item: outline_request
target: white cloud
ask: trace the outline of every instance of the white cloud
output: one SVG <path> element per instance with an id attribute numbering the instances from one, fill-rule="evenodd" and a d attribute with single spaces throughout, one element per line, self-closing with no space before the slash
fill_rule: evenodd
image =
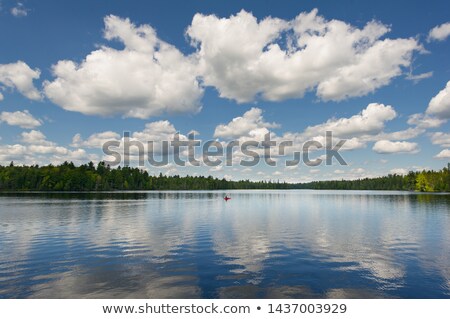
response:
<path id="1" fill-rule="evenodd" d="M 362 174 L 366 172 L 366 170 L 362 168 L 353 168 L 355 169 L 351 169 L 350 172 L 354 174 Z"/>
<path id="2" fill-rule="evenodd" d="M 304 132 L 304 135 L 309 136 L 323 135 L 327 131 L 332 131 L 333 135 L 344 138 L 360 137 L 366 135 L 372 135 L 380 133 L 384 128 L 386 122 L 394 119 L 397 115 L 394 109 L 389 105 L 386 106 L 382 104 L 372 103 L 358 114 L 348 118 L 331 119 L 324 123 L 318 125 L 307 127 Z"/>
<path id="3" fill-rule="evenodd" d="M 21 141 L 26 144 L 34 145 L 47 146 L 53 146 L 56 144 L 55 143 L 48 141 L 46 137 L 41 131 L 36 130 L 32 130 L 28 132 L 22 132 L 21 135 Z"/>
<path id="4" fill-rule="evenodd" d="M 450 118 L 450 81 L 448 81 L 445 88 L 442 90 L 434 97 L 430 100 L 429 105 L 426 111 L 427 114 L 435 115 L 439 117 L 439 118 L 448 119 Z"/>
<path id="5" fill-rule="evenodd" d="M 390 172 L 391 174 L 402 175 L 406 175 L 408 174 L 408 170 L 403 168 L 394 168 L 396 169 L 391 169 Z"/>
<path id="6" fill-rule="evenodd" d="M 89 154 L 84 150 L 79 148 L 74 150 L 58 145 L 57 143 L 47 140 L 46 136 L 41 132 L 36 130 L 32 130 L 28 132 L 22 132 L 21 137 L 21 142 L 24 144 L 4 145 L 0 145 L 0 162 L 5 162 L 14 161 L 15 163 L 26 164 L 37 164 L 46 165 L 50 163 L 55 164 L 61 163 L 65 161 L 72 161 L 79 164 L 84 163 L 91 160 L 95 161 L 99 158 L 94 154 Z"/>
<path id="7" fill-rule="evenodd" d="M 219 166 L 214 166 L 209 169 L 210 172 L 216 172 L 223 171 L 223 165 L 217 165 Z"/>
<path id="8" fill-rule="evenodd" d="M 374 136 L 370 136 L 366 137 L 366 140 L 370 141 L 387 140 L 406 140 L 414 138 L 420 135 L 425 132 L 425 130 L 419 127 L 412 127 L 414 128 L 410 128 L 400 131 L 391 132 L 387 133 L 383 132 L 379 134 Z"/>
<path id="9" fill-rule="evenodd" d="M 141 142 L 146 143 L 149 141 L 159 142 L 164 141 L 171 141 L 177 132 L 173 124 L 166 120 L 152 122 L 146 124 L 144 129 L 142 131 L 138 131 L 134 132 L 131 136 L 133 139 L 143 141 Z M 187 140 L 187 136 L 180 134 L 179 137 L 180 140 Z"/>
<path id="10" fill-rule="evenodd" d="M 69 150 L 67 148 L 59 146 L 51 145 L 30 145 L 26 148 L 33 154 L 50 154 L 58 156 L 64 156 L 69 154 Z"/>
<path id="11" fill-rule="evenodd" d="M 393 120 L 397 115 L 393 107 L 375 103 L 371 103 L 364 109 L 360 113 L 348 118 L 333 118 L 324 123 L 318 125 L 307 127 L 303 133 L 296 134 L 303 140 L 312 139 L 325 144 L 325 131 L 331 131 L 336 138 L 347 139 L 341 150 L 352 150 L 365 147 L 367 142 L 371 142 L 385 140 L 395 141 L 412 139 L 424 133 L 425 129 L 421 127 L 411 127 L 404 130 L 391 132 L 384 132 L 386 122 Z M 426 117 L 431 123 L 431 118 Z"/>
<path id="12" fill-rule="evenodd" d="M 48 141 L 45 135 L 41 131 L 33 130 L 29 132 L 23 132 L 21 135 L 21 141 L 26 145 L 26 149 L 29 154 L 48 154 L 52 156 L 58 156 L 62 159 L 65 160 L 80 159 L 84 157 L 80 155 L 87 155 L 83 158 L 88 158 L 87 154 L 84 150 L 80 149 L 73 151 L 65 147 L 57 145 L 56 142 Z M 68 158 L 64 159 L 65 155 Z"/>
<path id="13" fill-rule="evenodd" d="M 265 99 L 275 101 L 303 96 L 305 92 L 316 89 L 317 96 L 324 100 L 340 100 L 355 96 L 362 96 L 390 83 L 393 78 L 402 74 L 404 67 L 410 66 L 412 52 L 423 50 L 415 39 L 383 39 L 389 28 L 379 22 L 371 21 L 360 29 L 338 20 L 327 20 L 317 14 L 317 9 L 307 13 L 302 13 L 290 21 L 269 17 L 259 21 L 250 13 L 243 11 L 228 18 L 221 18 L 211 15 L 196 14 L 186 32 L 197 51 L 189 56 L 185 56 L 176 48 L 158 38 L 154 29 L 148 25 L 135 26 L 129 19 L 122 19 L 112 15 L 105 17 L 104 39 L 111 41 L 116 40 L 122 43 L 124 48 L 120 49 L 104 46 L 88 54 L 81 63 L 63 59 L 53 66 L 54 81 L 44 81 L 44 92 L 49 99 L 64 109 L 90 115 L 108 115 L 121 114 L 127 117 L 145 118 L 166 113 L 194 113 L 200 110 L 203 88 L 200 83 L 217 88 L 222 97 L 248 102 L 260 96 Z M 430 74 L 417 75 L 423 79 Z"/>
<path id="14" fill-rule="evenodd" d="M 120 154 L 123 161 L 126 155 L 133 164 L 137 163 L 142 159 L 145 161 L 148 157 L 149 153 L 156 155 L 155 158 L 167 151 L 171 154 L 173 151 L 172 147 L 167 150 L 163 147 L 162 141 L 165 141 L 169 143 L 174 140 L 175 135 L 178 133 L 178 137 L 180 141 L 188 141 L 188 137 L 186 135 L 180 134 L 170 122 L 166 120 L 147 123 L 142 131 L 138 131 L 130 132 L 129 141 L 131 142 L 140 142 L 143 147 L 144 154 L 138 152 L 141 149 L 134 144 L 130 145 L 129 152 L 124 147 L 124 137 L 117 132 L 109 131 L 95 133 L 84 139 L 82 137 L 79 133 L 73 136 L 71 146 L 74 147 L 83 147 L 93 149 L 101 150 L 105 142 L 110 141 L 116 141 L 120 143 L 120 147 L 112 147 L 112 149 Z M 180 151 L 183 158 L 187 157 L 187 152 L 186 148 L 181 148 Z M 114 160 L 114 158 L 105 155 L 104 160 Z M 149 142 L 153 142 L 150 148 L 149 146 Z M 171 172 L 175 173 L 176 169 Z"/>
<path id="15" fill-rule="evenodd" d="M 427 166 L 412 166 L 410 169 L 410 170 L 415 171 L 423 171 L 430 170 L 431 168 Z"/>
<path id="16" fill-rule="evenodd" d="M 406 153 L 416 153 L 419 151 L 417 143 L 407 142 L 401 141 L 397 142 L 393 142 L 388 140 L 379 140 L 381 141 L 377 141 L 373 147 L 373 150 L 378 153 L 383 154 Z"/>
<path id="17" fill-rule="evenodd" d="M 378 174 L 367 170 L 362 168 L 355 168 L 347 171 L 340 169 L 335 170 L 333 173 L 323 174 L 325 175 L 320 176 L 320 178 L 316 178 L 313 180 L 354 180 L 364 178 L 373 178 L 381 176 L 381 174 Z"/>
<path id="18" fill-rule="evenodd" d="M 366 147 L 367 142 L 383 140 L 402 140 L 414 138 L 423 133 L 425 129 L 417 128 L 411 128 L 401 131 L 385 133 L 384 130 L 386 122 L 390 121 L 398 115 L 392 106 L 374 103 L 371 103 L 359 113 L 347 118 L 333 118 L 324 123 L 307 127 L 304 131 L 298 132 L 286 132 L 279 136 L 267 129 L 276 125 L 273 123 L 267 123 L 262 116 L 261 110 L 254 108 L 244 114 L 243 116 L 235 118 L 227 124 L 222 124 L 216 127 L 215 137 L 222 137 L 238 139 L 241 143 L 248 140 L 263 141 L 266 134 L 270 134 L 271 140 L 279 142 L 286 141 L 293 141 L 294 147 L 285 147 L 284 155 L 288 155 L 295 151 L 301 151 L 301 147 L 306 141 L 311 140 L 317 141 L 323 145 L 326 145 L 326 132 L 331 131 L 336 144 L 336 139 L 346 139 L 345 144 L 339 149 L 344 151 L 359 149 Z M 281 155 L 278 148 L 272 148 L 272 155 L 277 156 Z M 253 150 L 262 154 L 263 150 L 260 148 Z M 233 154 L 238 158 L 239 152 L 237 151 Z"/>
<path id="19" fill-rule="evenodd" d="M 241 10 L 237 15 L 221 19 L 213 15 L 196 14 L 186 33 L 199 48 L 198 53 L 203 76 L 206 84 L 217 88 L 222 97 L 235 99 L 241 102 L 250 101 L 267 81 L 261 71 L 258 62 L 262 55 L 262 49 L 277 39 L 280 33 L 288 27 L 288 22 L 275 18 L 267 18 L 260 22 L 250 13 Z M 269 71 L 267 76 L 271 75 Z"/>
<path id="20" fill-rule="evenodd" d="M 28 15 L 28 9 L 26 9 L 23 3 L 19 2 L 18 2 L 16 6 L 12 8 L 11 9 L 11 14 L 16 17 L 24 17 Z"/>
<path id="21" fill-rule="evenodd" d="M 413 50 L 419 50 L 419 45 L 415 40 L 409 39 L 396 39 L 398 40 L 385 39 L 376 42 L 362 53 L 354 53 L 355 62 L 337 69 L 334 76 L 331 76 L 320 82 L 317 88 L 317 92 L 318 96 L 325 100 L 342 100 L 350 97 L 363 96 L 369 93 L 373 93 L 378 88 L 388 85 L 392 79 L 402 74 L 402 67 L 410 66 Z"/>
<path id="22" fill-rule="evenodd" d="M 4 122 L 10 125 L 14 126 L 18 126 L 22 128 L 29 129 L 37 127 L 41 125 L 41 121 L 35 118 L 30 114 L 28 110 L 23 110 L 25 111 L 8 112 L 4 112 L 0 113 L 0 122 Z"/>
<path id="23" fill-rule="evenodd" d="M 113 140 L 117 141 L 121 138 L 119 134 L 115 132 L 109 131 L 104 131 L 106 132 L 97 133 L 93 134 L 90 136 L 85 140 L 82 139 L 81 134 L 77 134 L 73 137 L 71 146 L 74 147 L 101 148 L 102 146 L 105 142 Z"/>
<path id="24" fill-rule="evenodd" d="M 59 61 L 53 68 L 53 73 L 56 79 L 44 82 L 44 91 L 48 98 L 66 110 L 79 112 L 90 115 L 105 115 L 122 114 L 127 117 L 146 118 L 164 113 L 198 112 L 201 108 L 200 101 L 203 91 L 198 82 L 195 61 L 185 56 L 175 47 L 157 38 L 155 30 L 149 25 L 136 26 L 128 20 L 111 15 L 105 18 L 105 39 L 110 40 L 117 40 L 124 45 L 124 49 L 120 50 L 105 46 L 89 54 L 80 64 L 67 60 Z"/>
<path id="25" fill-rule="evenodd" d="M 188 132 L 188 135 L 192 135 L 196 136 L 201 135 L 199 134 L 201 133 L 196 130 L 192 130 Z"/>
<path id="26" fill-rule="evenodd" d="M 354 138 L 345 138 L 345 144 L 339 149 L 342 151 L 346 151 L 359 149 L 367 147 L 366 146 L 366 142 L 357 137 L 352 137 Z M 310 139 L 320 143 L 324 146 L 326 146 L 326 132 L 318 133 L 318 134 L 322 134 L 313 137 Z M 341 138 L 338 136 L 333 135 L 333 139 L 339 139 Z M 303 138 L 305 142 L 307 140 L 304 136 Z M 336 140 L 335 141 L 334 143 L 336 143 Z"/>
<path id="27" fill-rule="evenodd" d="M 446 149 L 444 150 L 443 150 L 438 154 L 435 156 L 435 158 L 440 159 L 449 159 L 450 157 L 450 149 Z"/>
<path id="28" fill-rule="evenodd" d="M 450 37 L 450 22 L 448 22 L 443 24 L 442 24 L 431 29 L 428 36 L 428 40 L 430 41 L 434 40 L 438 41 L 442 41 L 446 39 L 449 35 Z"/>
<path id="29" fill-rule="evenodd" d="M 424 131 L 417 132 L 413 129 L 389 133 L 383 132 L 386 122 L 393 120 L 398 115 L 392 106 L 374 103 L 371 103 L 359 113 L 348 118 L 333 118 L 322 124 L 307 127 L 303 132 L 297 135 L 299 139 L 304 141 L 311 139 L 318 141 L 325 146 L 325 131 L 332 131 L 334 138 L 347 139 L 341 150 L 352 150 L 366 147 L 366 142 L 376 141 L 384 139 L 391 139 L 395 140 L 402 139 L 408 139 L 416 136 Z"/>
<path id="30" fill-rule="evenodd" d="M 414 114 L 410 116 L 409 117 L 407 123 L 410 125 L 415 125 L 416 127 L 426 129 L 431 128 L 435 128 L 439 127 L 444 124 L 446 120 L 423 114 L 417 113 L 419 114 Z"/>
<path id="31" fill-rule="evenodd" d="M 415 75 L 411 73 L 406 76 L 405 78 L 414 82 L 414 83 L 418 83 L 420 81 L 424 79 L 430 78 L 433 76 L 433 72 L 431 71 L 429 72 L 427 72 L 419 74 L 415 74 Z"/>
<path id="32" fill-rule="evenodd" d="M 436 132 L 431 135 L 431 140 L 432 144 L 436 145 L 440 145 L 442 147 L 448 147 L 450 148 L 450 133 Z"/>
<path id="33" fill-rule="evenodd" d="M 40 92 L 34 87 L 33 82 L 34 79 L 38 79 L 40 77 L 40 73 L 39 69 L 32 70 L 27 64 L 21 61 L 19 61 L 15 63 L 5 64 L 0 64 L 0 89 L 10 88 L 12 89 L 16 89 L 23 95 L 29 99 L 34 100 L 40 100 L 41 96 Z"/>
<path id="34" fill-rule="evenodd" d="M 236 138 L 244 136 L 248 136 L 251 132 L 257 129 L 266 128 L 274 128 L 279 126 L 275 123 L 268 123 L 264 121 L 262 114 L 262 110 L 258 108 L 254 107 L 248 111 L 243 114 L 243 116 L 237 117 L 233 119 L 227 124 L 221 124 L 217 126 L 215 130 L 214 137 L 229 138 Z"/>
<path id="35" fill-rule="evenodd" d="M 17 159 L 21 158 L 26 155 L 26 147 L 22 145 L 18 144 L 14 144 L 16 145 L 0 145 L 0 162 L 16 161 Z"/>
<path id="36" fill-rule="evenodd" d="M 317 88 L 317 95 L 324 100 L 341 100 L 349 97 L 366 95 L 387 84 L 395 77 L 403 73 L 402 68 L 410 66 L 412 52 L 423 49 L 415 39 L 380 39 L 390 30 L 387 26 L 375 21 L 370 22 L 360 29 L 338 20 L 326 20 L 317 14 L 317 9 L 307 13 L 301 13 L 294 20 L 290 21 L 269 17 L 259 21 L 250 13 L 243 11 L 228 18 L 219 18 L 213 15 L 196 14 L 186 32 L 198 49 L 197 55 L 205 85 L 216 87 L 221 96 L 241 102 L 251 101 L 260 95 L 267 100 L 276 101 L 303 96 L 305 92 Z"/>

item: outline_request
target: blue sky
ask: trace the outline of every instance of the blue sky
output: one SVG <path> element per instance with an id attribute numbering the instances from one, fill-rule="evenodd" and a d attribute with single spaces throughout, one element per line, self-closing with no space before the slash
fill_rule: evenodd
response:
<path id="1" fill-rule="evenodd" d="M 277 179 L 295 182 L 316 179 L 357 178 L 425 168 L 440 169 L 450 160 L 450 85 L 446 88 L 450 75 L 450 4 L 445 1 L 386 1 L 365 3 L 354 1 L 208 1 L 22 1 L 2 0 L 0 14 L 0 163 L 44 164 L 70 160 L 79 163 L 102 160 L 101 143 L 106 138 L 119 140 L 123 131 L 130 131 L 136 139 L 165 139 L 175 130 L 186 136 L 190 130 L 198 130 L 201 141 L 216 139 L 223 143 L 233 139 L 244 141 L 270 133 L 279 141 L 291 138 L 300 143 L 310 139 L 318 140 L 329 128 L 340 138 L 350 139 L 349 149 L 342 154 L 349 165 L 285 168 L 280 159 L 277 167 L 258 166 L 247 170 L 239 166 L 211 168 L 147 167 L 151 173 L 211 175 L 236 179 Z"/>

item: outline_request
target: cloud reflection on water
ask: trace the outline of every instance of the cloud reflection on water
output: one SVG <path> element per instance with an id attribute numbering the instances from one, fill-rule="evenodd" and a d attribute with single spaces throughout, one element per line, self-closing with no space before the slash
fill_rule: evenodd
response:
<path id="1" fill-rule="evenodd" d="M 221 192 L 143 193 L 136 198 L 115 200 L 111 198 L 83 199 L 78 195 L 70 199 L 38 197 L 5 197 L 0 204 L 1 223 L 0 228 L 0 297 L 63 298 L 202 298 L 206 297 L 301 298 L 308 297 L 349 298 L 354 297 L 371 298 L 389 296 L 448 296 L 450 289 L 450 231 L 449 200 L 447 196 L 422 197 L 414 194 L 393 193 L 281 191 L 234 191 L 230 202 L 224 203 Z"/>

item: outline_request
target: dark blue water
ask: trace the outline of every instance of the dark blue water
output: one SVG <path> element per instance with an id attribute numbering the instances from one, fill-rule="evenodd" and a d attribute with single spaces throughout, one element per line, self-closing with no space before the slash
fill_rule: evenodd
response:
<path id="1" fill-rule="evenodd" d="M 235 191 L 227 193 L 233 198 L 228 203 L 223 200 L 224 192 L 190 192 L 74 194 L 0 194 L 0 298 L 354 298 L 450 298 L 450 195 L 390 192 L 316 191 Z"/>

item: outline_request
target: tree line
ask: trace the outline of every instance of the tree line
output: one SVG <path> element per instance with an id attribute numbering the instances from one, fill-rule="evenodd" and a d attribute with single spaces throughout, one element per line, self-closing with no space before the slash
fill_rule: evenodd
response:
<path id="1" fill-rule="evenodd" d="M 76 166 L 70 161 L 56 166 L 52 165 L 42 166 L 35 165 L 29 166 L 16 166 L 12 161 L 9 166 L 0 166 L 0 191 L 103 191 L 126 190 L 209 190 L 232 189 L 326 189 L 349 190 L 401 190 L 427 192 L 450 192 L 450 174 L 448 168 L 437 171 L 430 170 L 419 172 L 410 172 L 406 175 L 391 174 L 383 177 L 348 180 L 318 181 L 307 183 L 290 183 L 275 181 L 252 181 L 248 180 L 232 181 L 212 177 L 194 176 L 168 176 L 161 174 L 157 176 L 150 175 L 147 171 L 138 168 L 124 167 L 111 168 L 103 162 L 96 164 L 92 163 Z"/>
<path id="2" fill-rule="evenodd" d="M 205 190 L 228 189 L 290 189 L 292 184 L 268 181 L 253 182 L 248 180 L 236 181 L 215 178 L 211 176 L 206 177 L 200 176 L 188 176 L 182 177 L 178 175 L 168 176 L 161 174 L 157 176 L 150 175 L 147 171 L 137 168 L 123 167 L 112 168 L 100 161 L 96 167 L 92 162 L 77 167 L 70 161 L 57 166 L 52 165 L 44 166 L 33 165 L 29 166 L 16 166 L 13 162 L 8 166 L 0 166 L 0 191 L 103 191 L 126 190 Z"/>
<path id="3" fill-rule="evenodd" d="M 430 192 L 450 192 L 450 173 L 448 168 L 437 171 L 431 170 L 424 170 L 420 172 L 411 171 L 406 175 L 388 174 L 390 175 L 373 178 L 367 178 L 352 180 L 315 181 L 315 182 L 301 184 L 299 188 L 310 189 L 325 189 L 348 190 L 396 190 L 407 191 Z"/>

